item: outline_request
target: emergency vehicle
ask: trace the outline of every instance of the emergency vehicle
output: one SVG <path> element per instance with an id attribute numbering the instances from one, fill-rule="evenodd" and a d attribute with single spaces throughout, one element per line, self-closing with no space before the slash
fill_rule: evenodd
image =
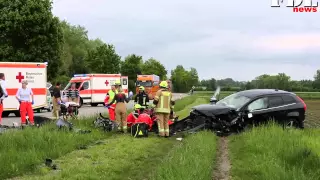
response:
<path id="1" fill-rule="evenodd" d="M 34 110 L 39 110 L 39 111 L 47 106 L 47 90 L 46 86 L 47 80 L 47 63 L 15 62 L 0 62 L 0 72 L 5 74 L 6 89 L 8 93 L 8 97 L 4 100 L 3 104 L 4 106 L 4 110 L 2 114 L 3 117 L 7 117 L 12 113 L 19 117 L 20 116 L 19 107 L 19 103 L 15 96 L 18 90 L 22 86 L 21 81 L 25 80 L 29 81 L 27 87 L 32 89 L 34 96 L 34 105 L 32 106 Z"/>
<path id="2" fill-rule="evenodd" d="M 84 104 L 91 104 L 91 106 L 96 106 L 99 104 L 103 104 L 104 106 L 104 100 L 108 91 L 111 89 L 111 85 L 114 85 L 116 80 L 120 80 L 121 81 L 121 85 L 123 90 L 126 94 L 128 97 L 128 76 L 123 76 L 120 74 L 75 74 L 71 79 L 66 87 L 64 88 L 63 92 L 63 96 L 65 99 L 66 91 L 70 88 L 72 83 L 76 83 L 76 88 L 79 90 L 80 94 L 80 102 L 79 106 L 82 106 Z"/>
<path id="3" fill-rule="evenodd" d="M 160 82 L 160 78 L 158 75 L 154 75 L 154 74 L 152 75 L 139 75 L 137 76 L 136 87 L 136 92 L 138 95 L 139 89 L 139 87 L 142 86 L 145 88 L 145 92 L 149 95 L 149 99 L 153 99 L 156 93 L 160 88 L 159 86 Z M 172 84 L 170 80 L 167 80 L 168 84 L 168 88 L 171 92 Z"/>

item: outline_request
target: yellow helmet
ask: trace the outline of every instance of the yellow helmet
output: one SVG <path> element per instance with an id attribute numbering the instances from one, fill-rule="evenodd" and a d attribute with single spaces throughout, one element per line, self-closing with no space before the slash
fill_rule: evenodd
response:
<path id="1" fill-rule="evenodd" d="M 116 80 L 115 83 L 115 85 L 121 85 L 121 81 L 120 80 Z"/>
<path id="2" fill-rule="evenodd" d="M 140 86 L 139 89 L 140 90 L 144 91 L 146 89 L 142 86 Z"/>
<path id="3" fill-rule="evenodd" d="M 160 84 L 160 87 L 165 88 L 169 87 L 168 86 L 168 83 L 166 81 L 162 81 Z"/>
<path id="4" fill-rule="evenodd" d="M 135 104 L 134 107 L 135 110 L 140 109 L 141 109 L 141 105 L 139 104 Z"/>

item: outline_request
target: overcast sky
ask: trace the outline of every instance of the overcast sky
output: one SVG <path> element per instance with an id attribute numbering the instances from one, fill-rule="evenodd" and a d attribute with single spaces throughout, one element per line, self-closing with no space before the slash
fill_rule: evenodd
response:
<path id="1" fill-rule="evenodd" d="M 101 38 L 104 42 L 114 44 L 118 53 L 123 57 L 133 53 L 143 56 L 145 59 L 153 57 L 162 62 L 169 71 L 181 63 L 186 68 L 195 67 L 201 79 L 214 77 L 218 79 L 230 77 L 236 80 L 250 80 L 261 74 L 274 74 L 283 72 L 289 75 L 294 79 L 312 79 L 317 69 L 320 69 L 320 30 L 319 13 L 293 13 L 291 9 L 285 7 L 271 8 L 271 0 L 246 0 L 242 1 L 212 0 L 164 0 L 159 1 L 147 0 L 54 0 L 53 14 L 73 24 L 83 25 L 88 30 L 90 38 Z"/>

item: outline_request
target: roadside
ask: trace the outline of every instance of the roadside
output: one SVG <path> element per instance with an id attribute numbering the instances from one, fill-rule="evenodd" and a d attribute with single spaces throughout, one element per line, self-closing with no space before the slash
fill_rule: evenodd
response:
<path id="1" fill-rule="evenodd" d="M 99 145 L 94 145 L 87 148 L 88 149 L 74 151 L 54 161 L 57 165 L 59 170 L 51 170 L 43 166 L 38 168 L 38 172 L 37 175 L 26 175 L 22 177 L 14 178 L 17 179 L 42 179 L 46 180 L 53 179 L 79 179 L 80 177 L 84 179 L 103 179 L 107 177 L 110 179 L 135 179 L 146 179 L 151 173 L 162 161 L 172 149 L 172 148 L 181 142 L 176 141 L 174 137 L 167 139 L 159 138 L 152 135 L 150 137 L 141 139 L 133 138 L 128 135 L 113 135 L 112 137 L 102 141 Z M 208 100 L 203 99 L 198 101 L 196 96 L 193 103 L 188 105 L 189 108 L 196 105 L 204 103 Z M 181 116 L 186 116 L 185 113 L 190 111 L 181 111 L 176 113 Z M 177 102 L 177 107 L 180 105 Z"/>
<path id="2" fill-rule="evenodd" d="M 108 112 L 106 108 L 101 105 L 100 105 L 96 107 L 92 107 L 89 105 L 85 105 L 79 109 L 79 116 L 95 116 L 96 114 Z M 12 113 L 11 116 L 7 117 L 2 119 L 2 124 L 5 125 L 12 126 L 12 125 L 14 122 L 20 124 L 20 117 L 15 117 Z M 49 118 L 52 117 L 52 112 L 48 112 L 45 110 L 44 110 L 40 113 L 36 113 L 33 115 L 38 116 L 45 117 Z M 181 99 L 189 95 L 185 93 L 173 93 L 173 98 L 176 100 Z M 127 108 L 128 110 L 133 108 L 134 103 L 132 100 L 128 103 L 127 104 Z"/>

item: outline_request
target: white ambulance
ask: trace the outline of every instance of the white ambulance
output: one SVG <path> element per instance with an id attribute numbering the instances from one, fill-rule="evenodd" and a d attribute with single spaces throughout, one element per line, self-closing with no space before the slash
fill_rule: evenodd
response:
<path id="1" fill-rule="evenodd" d="M 104 100 L 108 91 L 111 89 L 111 85 L 114 85 L 116 80 L 120 80 L 121 82 L 122 88 L 127 95 L 128 95 L 128 76 L 123 76 L 120 74 L 75 74 L 71 79 L 66 87 L 64 88 L 63 93 L 63 97 L 65 100 L 66 91 L 70 88 L 72 83 L 76 83 L 76 88 L 79 90 L 80 94 L 80 106 L 82 106 L 82 104 L 91 104 L 91 106 L 96 106 L 99 104 L 104 104 Z"/>
<path id="2" fill-rule="evenodd" d="M 16 96 L 17 90 L 22 86 L 21 83 L 24 79 L 28 81 L 27 87 L 31 88 L 34 94 L 34 102 L 33 109 L 38 110 L 45 108 L 47 105 L 47 90 L 46 86 L 47 80 L 47 63 L 12 62 L 0 62 L 0 73 L 5 73 L 6 87 L 9 96 L 5 99 L 3 103 L 4 107 L 3 117 L 6 117 L 10 115 L 10 113 L 14 113 L 16 116 L 20 116 L 19 107 L 19 103 L 15 96 Z"/>

